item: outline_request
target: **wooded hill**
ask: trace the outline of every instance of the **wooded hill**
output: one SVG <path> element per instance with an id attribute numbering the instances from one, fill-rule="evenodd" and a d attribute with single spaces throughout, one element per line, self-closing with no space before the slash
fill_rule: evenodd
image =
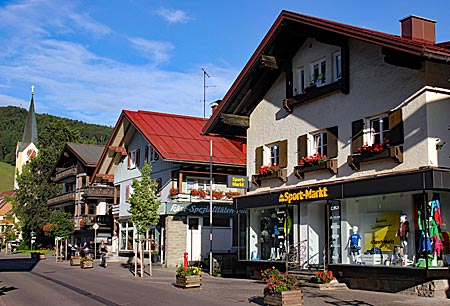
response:
<path id="1" fill-rule="evenodd" d="M 15 153 L 17 142 L 22 139 L 23 132 L 26 116 L 28 111 L 20 107 L 9 106 L 5 107 L 0 107 L 0 160 L 11 165 L 15 165 Z M 63 118 L 47 114 L 36 114 L 37 127 L 38 131 L 38 140 L 39 138 L 39 133 L 44 130 L 50 124 L 61 120 L 70 128 L 79 131 L 84 143 L 99 144 L 106 144 L 107 141 L 112 131 L 112 128 L 105 126 L 85 123 L 81 121 Z"/>

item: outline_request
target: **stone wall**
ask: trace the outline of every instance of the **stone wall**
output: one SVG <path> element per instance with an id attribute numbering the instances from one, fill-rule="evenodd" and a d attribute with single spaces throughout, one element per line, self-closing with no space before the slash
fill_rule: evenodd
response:
<path id="1" fill-rule="evenodd" d="M 174 267 L 177 265 L 183 265 L 183 255 L 186 250 L 187 238 L 187 234 L 186 217 L 184 216 L 181 217 L 177 216 L 167 216 L 165 221 L 166 227 L 165 247 L 166 257 L 166 267 Z"/>

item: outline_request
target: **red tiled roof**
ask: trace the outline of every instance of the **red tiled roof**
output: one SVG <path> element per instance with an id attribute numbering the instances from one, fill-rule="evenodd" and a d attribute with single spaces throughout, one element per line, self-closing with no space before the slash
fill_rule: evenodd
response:
<path id="1" fill-rule="evenodd" d="M 213 163 L 218 164 L 237 165 L 244 166 L 246 163 L 246 154 L 226 138 L 218 137 L 205 136 L 201 134 L 202 128 L 208 119 L 146 111 L 134 111 L 124 110 L 123 113 L 143 136 L 149 141 L 163 159 L 167 160 L 189 162 L 209 163 L 210 157 L 210 140 L 213 140 Z"/>
<path id="2" fill-rule="evenodd" d="M 5 196 L 9 196 L 10 197 L 14 195 L 15 193 L 15 191 L 13 190 L 9 191 L 1 192 L 0 195 L 0 208 L 7 203 L 6 198 L 5 200 Z"/>
<path id="3" fill-rule="evenodd" d="M 289 21 L 313 27 L 348 37 L 364 41 L 393 49 L 410 54 L 427 58 L 433 57 L 441 61 L 450 62 L 450 49 L 445 47 L 449 46 L 445 43 L 438 43 L 434 44 L 416 41 L 398 36 L 386 33 L 349 25 L 293 12 L 283 10 L 278 17 L 234 82 L 213 114 L 203 128 L 203 133 L 206 134 L 210 132 L 212 128 L 218 121 L 224 107 L 232 97 L 233 93 L 237 90 L 238 86 L 249 73 L 263 51 L 279 33 L 284 21 Z"/>

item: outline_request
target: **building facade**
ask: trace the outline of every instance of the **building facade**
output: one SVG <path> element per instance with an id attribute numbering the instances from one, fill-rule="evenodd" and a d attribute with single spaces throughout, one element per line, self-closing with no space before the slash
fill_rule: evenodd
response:
<path id="1" fill-rule="evenodd" d="M 238 137 L 233 141 L 220 137 L 207 137 L 200 134 L 206 119 L 144 111 L 132 111 L 124 110 L 120 116 L 101 158 L 93 179 L 98 182 L 107 181 L 113 184 L 117 191 L 117 196 L 113 211 L 117 226 L 118 237 L 117 244 L 112 248 L 121 256 L 133 256 L 136 250 L 137 235 L 130 219 L 130 199 L 133 179 L 141 179 L 141 169 L 146 162 L 152 165 L 151 178 L 158 182 L 159 190 L 157 196 L 161 203 L 159 211 L 160 219 L 158 226 L 147 230 L 144 248 L 147 255 L 151 253 L 154 261 L 172 267 L 183 263 L 184 252 L 188 254 L 188 260 L 192 262 L 202 262 L 209 253 L 209 235 L 211 230 L 214 237 L 212 247 L 214 253 L 226 253 L 237 249 L 238 242 L 232 231 L 237 222 L 236 211 L 231 205 L 233 196 L 243 194 L 244 188 L 227 187 L 227 179 L 229 175 L 245 175 L 245 155 L 242 142 Z M 212 172 L 212 186 L 210 182 L 210 139 L 213 143 Z M 210 204 L 213 206 L 213 222 L 210 228 L 209 211 Z M 211 189 L 213 198 L 210 203 Z"/>
<path id="2" fill-rule="evenodd" d="M 448 81 L 450 52 L 446 43 L 436 44 L 434 34 L 435 21 L 413 16 L 401 20 L 402 36 L 395 36 L 290 12 L 283 11 L 257 49 L 203 130 L 207 133 L 223 133 L 247 136 L 247 172 L 253 183 L 249 194 L 235 199 L 236 209 L 247 209 L 246 246 L 238 258 L 250 266 L 259 267 L 275 263 L 289 270 L 331 268 L 337 277 L 353 288 L 399 291 L 433 279 L 447 279 L 450 247 L 447 223 L 450 219 L 449 147 L 442 144 L 448 139 L 448 114 L 450 110 L 450 85 Z"/>

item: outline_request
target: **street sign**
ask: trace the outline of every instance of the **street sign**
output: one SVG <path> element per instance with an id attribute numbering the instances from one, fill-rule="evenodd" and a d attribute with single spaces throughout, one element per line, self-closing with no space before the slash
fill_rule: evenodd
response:
<path id="1" fill-rule="evenodd" d="M 92 226 L 94 230 L 98 230 L 99 226 L 97 223 L 93 223 L 95 224 Z"/>

